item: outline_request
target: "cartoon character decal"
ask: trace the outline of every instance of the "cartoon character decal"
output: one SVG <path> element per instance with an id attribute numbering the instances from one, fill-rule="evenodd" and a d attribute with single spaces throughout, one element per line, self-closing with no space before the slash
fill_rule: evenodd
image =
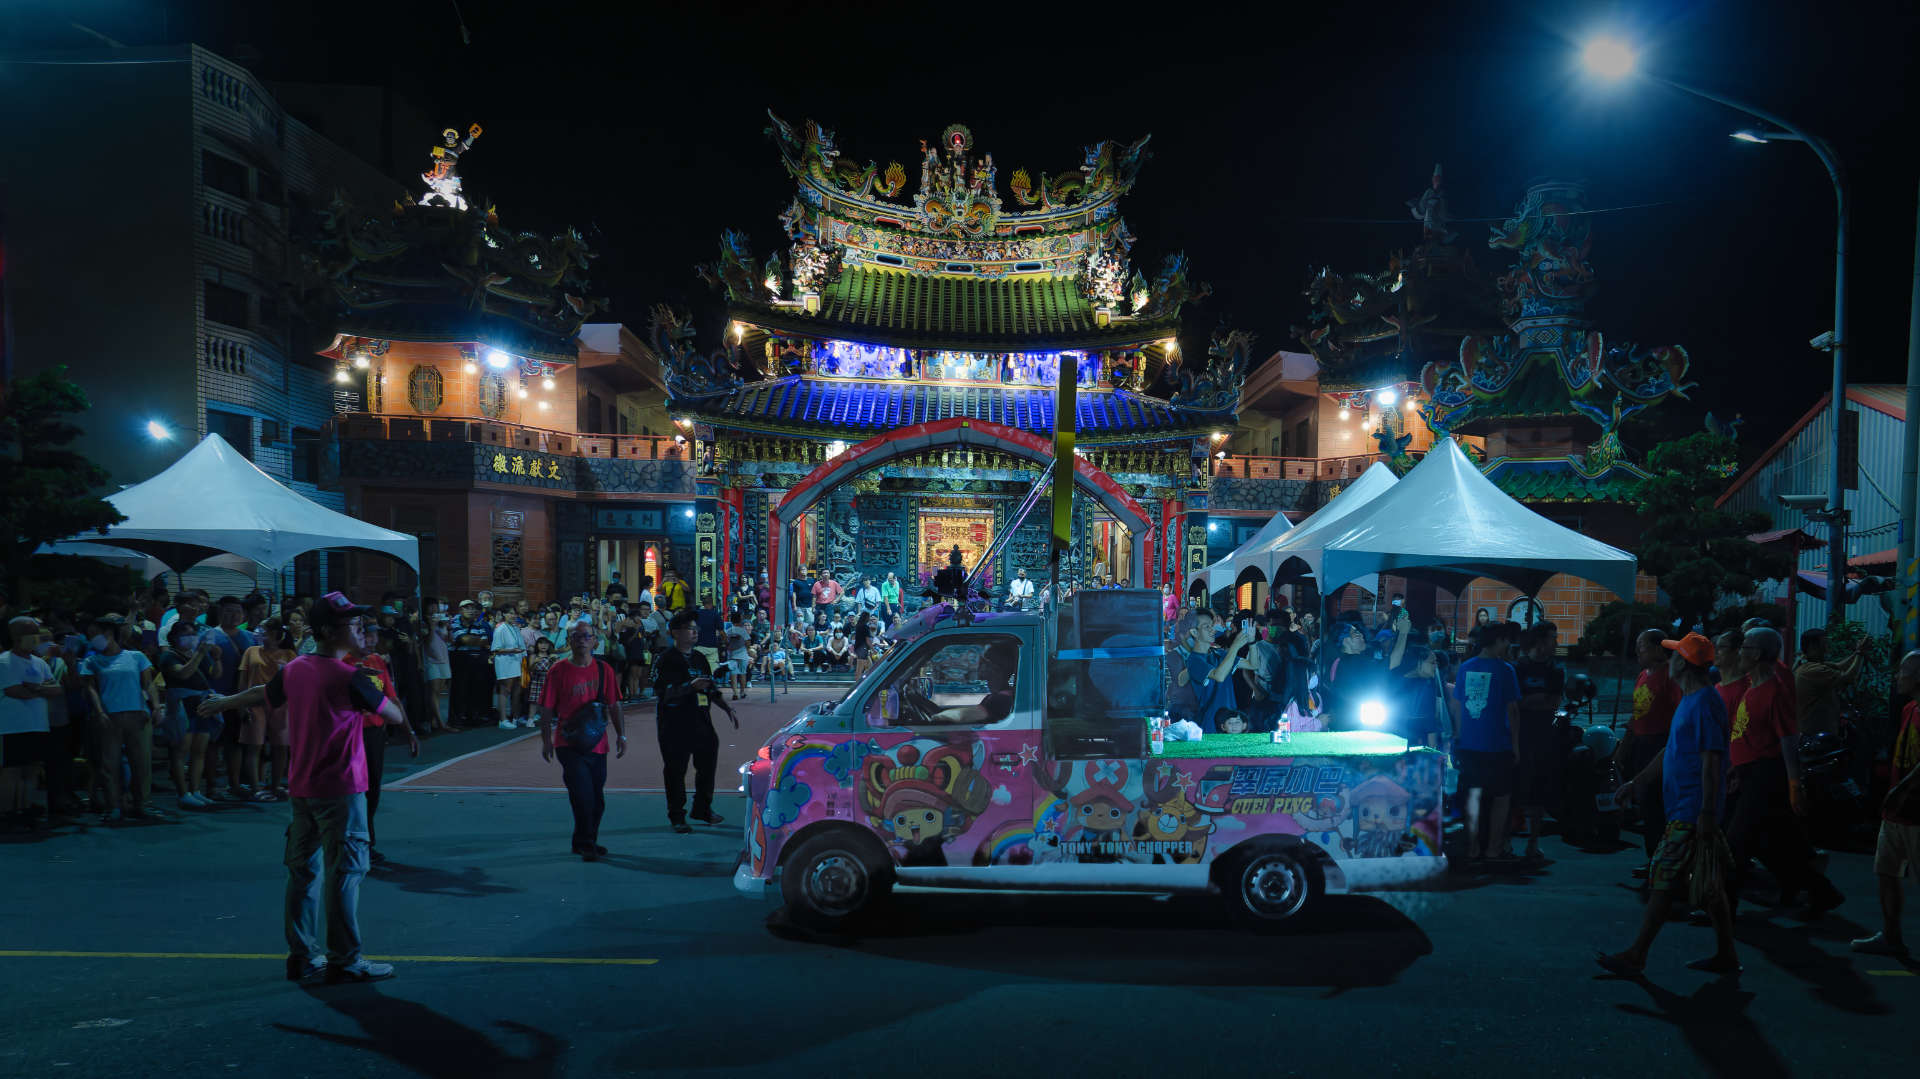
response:
<path id="1" fill-rule="evenodd" d="M 962 832 L 988 807 L 992 792 L 990 783 L 973 765 L 973 747 L 941 743 L 926 748 L 911 742 L 899 746 L 893 760 L 882 754 L 867 757 L 862 764 L 861 807 L 902 866 L 947 866 L 944 845 Z"/>
<path id="2" fill-rule="evenodd" d="M 1352 834 L 1342 839 L 1342 849 L 1350 856 L 1361 858 L 1394 857 L 1412 850 L 1415 840 L 1408 830 L 1410 797 L 1406 789 L 1387 777 L 1376 775 L 1353 789 L 1352 797 Z"/>
<path id="3" fill-rule="evenodd" d="M 1150 844 L 1146 849 L 1154 863 L 1194 864 L 1204 861 L 1208 838 L 1216 826 L 1186 796 L 1195 783 L 1190 777 L 1165 762 L 1157 762 L 1148 766 L 1149 774 L 1143 782 L 1143 808 L 1133 832 L 1135 838 Z"/>

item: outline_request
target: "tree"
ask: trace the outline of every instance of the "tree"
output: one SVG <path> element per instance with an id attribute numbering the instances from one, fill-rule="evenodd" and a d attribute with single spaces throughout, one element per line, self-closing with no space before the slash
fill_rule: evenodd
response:
<path id="1" fill-rule="evenodd" d="M 1649 477 L 1635 489 L 1639 512 L 1645 520 L 1638 552 L 1640 568 L 1656 577 L 1685 625 L 1705 624 L 1720 595 L 1752 596 L 1760 579 L 1784 577 L 1794 569 L 1791 558 L 1745 539 L 1747 535 L 1767 529 L 1772 522 L 1764 512 L 1721 509 L 1713 504 L 1737 466 L 1734 440 L 1705 431 L 1656 445 L 1649 454 Z"/>
<path id="2" fill-rule="evenodd" d="M 83 390 L 67 378 L 64 366 L 12 381 L 0 406 L 0 525 L 8 539 L 5 570 L 9 593 L 20 607 L 34 550 L 47 543 L 105 529 L 125 518 L 109 502 L 88 493 L 109 481 L 107 470 L 67 447 L 81 430 L 66 418 L 91 407 Z"/>

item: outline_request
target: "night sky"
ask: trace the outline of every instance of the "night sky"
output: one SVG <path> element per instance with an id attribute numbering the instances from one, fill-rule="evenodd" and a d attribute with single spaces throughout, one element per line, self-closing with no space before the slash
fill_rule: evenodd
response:
<path id="1" fill-rule="evenodd" d="M 482 122 L 487 132 L 461 163 L 469 191 L 493 199 L 509 227 L 597 229 L 603 254 L 594 275 L 616 318 L 643 329 L 652 302 L 692 306 L 716 329 L 721 307 L 689 267 L 713 256 L 721 228 L 746 229 L 763 259 L 780 236 L 776 218 L 794 191 L 763 131 L 769 106 L 794 123 L 812 116 L 837 133 L 845 160 L 901 161 L 916 178 L 917 141 L 963 121 L 1008 178 L 1016 166 L 1056 173 L 1077 167 L 1082 144 L 1152 133 L 1151 157 L 1124 208 L 1148 274 L 1166 251 L 1185 250 L 1215 293 L 1187 316 L 1189 334 L 1225 320 L 1258 334 L 1257 355 L 1301 347 L 1288 332 L 1309 314 L 1300 292 L 1313 267 L 1372 271 L 1420 237 L 1404 206 L 1440 161 L 1457 218 L 1505 217 L 1534 176 L 1585 177 L 1592 207 L 1640 207 L 1596 216 L 1592 258 L 1602 287 L 1590 310 L 1609 337 L 1687 346 L 1706 394 L 1662 409 L 1663 426 L 1691 430 L 1705 409 L 1748 416 L 1743 448 L 1756 454 L 1826 388 L 1829 365 L 1806 341 L 1831 325 L 1832 189 L 1812 152 L 1792 143 L 1749 146 L 1726 137 L 1748 119 L 1646 82 L 1598 89 L 1574 65 L 1578 40 L 1602 28 L 1646 43 L 1646 67 L 1776 111 L 1834 142 L 1854 181 L 1852 381 L 1903 381 L 1915 226 L 1913 58 L 1920 24 L 1911 4 L 1640 3 L 1636 4 L 1209 5 L 600 3 L 410 0 L 380 4 L 116 3 L 39 4 L 130 45 L 191 39 L 231 55 L 245 47 L 263 79 L 383 85 L 420 103 L 427 118 L 397 170 L 411 184 L 439 127 Z M 1459 226 L 1483 266 L 1502 265 L 1480 222 Z M 12 24 L 78 46 L 76 35 L 45 19 Z"/>

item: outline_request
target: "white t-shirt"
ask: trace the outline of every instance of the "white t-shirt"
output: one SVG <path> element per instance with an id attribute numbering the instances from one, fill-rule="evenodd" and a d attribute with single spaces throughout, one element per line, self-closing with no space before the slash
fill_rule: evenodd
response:
<path id="1" fill-rule="evenodd" d="M 43 697 L 23 699 L 0 695 L 0 734 L 49 731 L 48 699 Z M 0 654 L 0 690 L 19 685 L 41 685 L 52 679 L 51 669 L 41 657 L 34 655 L 23 657 L 9 650 Z"/>
<path id="2" fill-rule="evenodd" d="M 495 679 L 518 679 L 522 671 L 522 664 L 526 647 L 519 629 L 508 622 L 503 621 L 495 628 L 490 647 L 496 652 L 511 652 L 512 654 L 494 656 Z"/>
<path id="3" fill-rule="evenodd" d="M 1009 585 L 1009 596 L 1014 599 L 1019 600 L 1029 599 L 1034 595 L 1035 585 L 1031 579 L 1015 577 Z"/>

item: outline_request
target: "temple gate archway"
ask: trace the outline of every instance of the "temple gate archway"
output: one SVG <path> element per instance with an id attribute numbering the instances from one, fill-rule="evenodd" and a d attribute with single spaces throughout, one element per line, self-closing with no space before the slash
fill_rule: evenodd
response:
<path id="1" fill-rule="evenodd" d="M 790 617 L 790 575 L 786 564 L 792 540 L 788 530 L 809 510 L 834 489 L 864 471 L 931 448 L 971 447 L 1001 451 L 1043 467 L 1054 462 L 1052 442 L 1047 438 L 990 421 L 958 417 L 901 428 L 857 444 L 811 470 L 768 512 L 768 561 L 772 569 L 775 625 L 785 625 Z M 1154 534 L 1148 511 L 1115 480 L 1082 458 L 1074 460 L 1074 483 L 1133 534 L 1128 581 L 1137 587 L 1145 582 Z"/>

